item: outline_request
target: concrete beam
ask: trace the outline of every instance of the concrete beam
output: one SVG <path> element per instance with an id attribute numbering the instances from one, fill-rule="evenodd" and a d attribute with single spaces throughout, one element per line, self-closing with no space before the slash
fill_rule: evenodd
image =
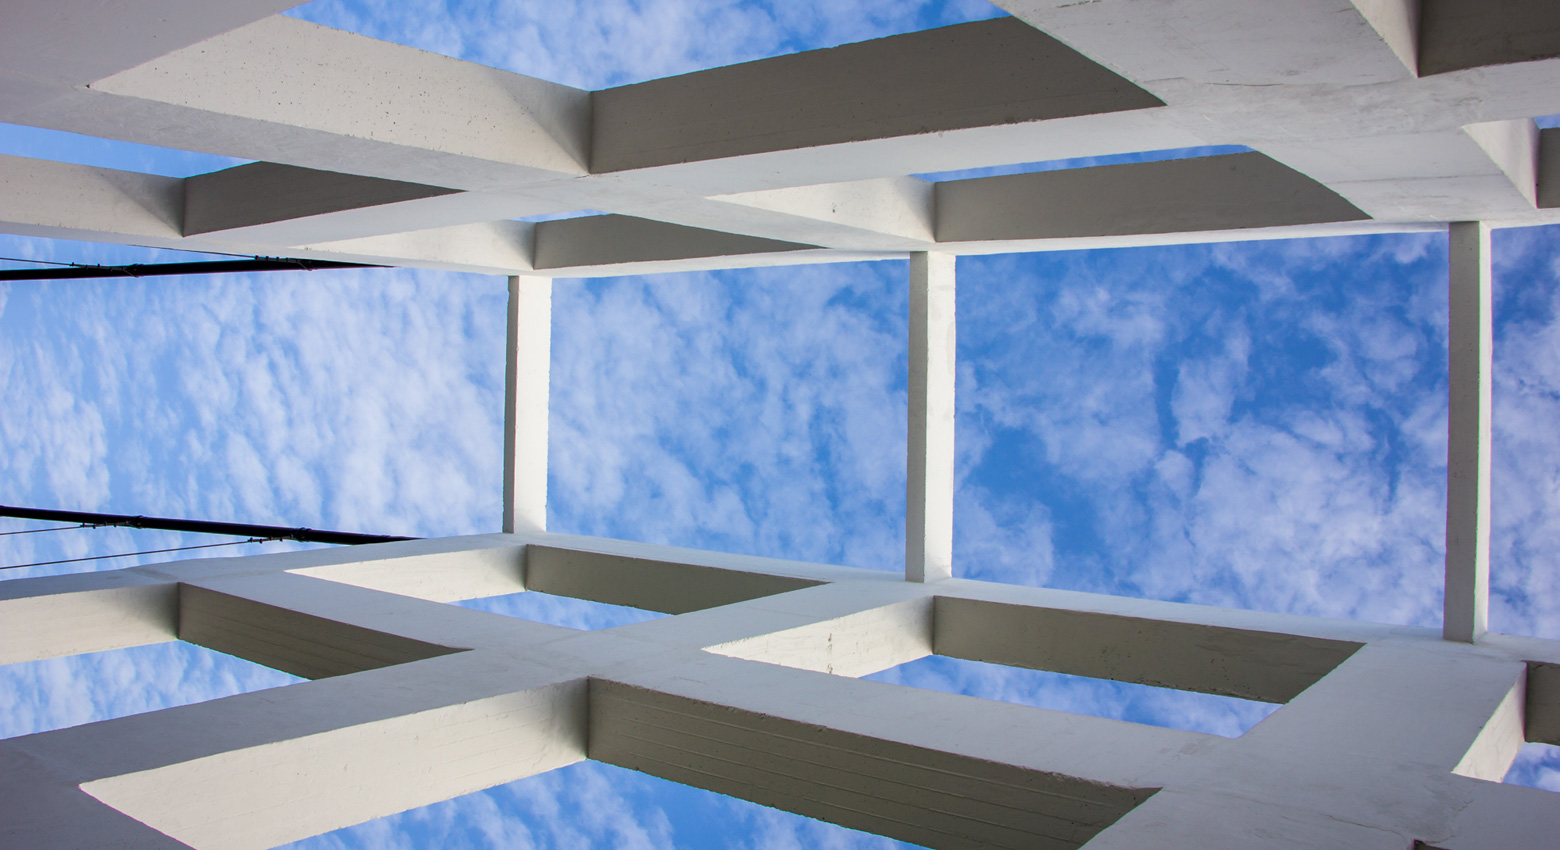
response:
<path id="1" fill-rule="evenodd" d="M 258 850 L 518 779 L 580 760 L 585 753 L 586 683 L 565 679 L 539 665 L 513 667 L 496 682 L 490 659 L 460 654 L 13 739 L 0 746 L 40 766 L 40 786 L 8 787 L 0 802 L 0 845 L 44 849 L 128 844 L 145 828 L 99 811 L 89 841 L 58 824 L 18 815 L 45 801 L 57 815 L 68 801 L 77 815 L 97 801 L 193 848 Z"/>
<path id="2" fill-rule="evenodd" d="M 176 639 L 179 607 L 177 584 L 125 571 L 104 572 L 0 581 L 0 664 L 16 663 L 165 642 Z"/>
<path id="3" fill-rule="evenodd" d="M 932 133 L 997 124 L 1031 122 L 1161 106 L 1159 100 L 1044 34 L 1011 19 L 993 19 L 757 61 L 595 92 L 591 171 L 601 173 L 907 135 Z"/>
<path id="4" fill-rule="evenodd" d="M 1539 131 L 1534 120 L 1524 118 L 1468 125 L 1463 129 L 1485 152 L 1529 205 L 1537 206 L 1537 175 L 1540 151 Z"/>
<path id="5" fill-rule="evenodd" d="M 1272 227 L 1364 220 L 1367 215 L 1326 187 L 1258 152 L 1188 159 L 1116 165 L 945 182 L 936 186 L 936 232 L 939 242 L 1095 237 Z"/>
<path id="6" fill-rule="evenodd" d="M 602 215 L 543 222 L 535 227 L 535 267 L 539 270 L 592 268 L 705 258 L 726 258 L 744 255 L 770 255 L 809 250 L 814 246 L 740 235 L 620 215 Z"/>
<path id="7" fill-rule="evenodd" d="M 345 675 L 449 654 L 460 650 L 275 606 L 189 584 L 179 586 L 179 639 L 304 678 L 315 679 Z"/>
<path id="8" fill-rule="evenodd" d="M 136 244 L 171 245 L 182 239 L 183 185 L 180 179 L 66 163 L 0 155 L 0 225 L 6 232 L 39 237 Z"/>
<path id="9" fill-rule="evenodd" d="M 905 579 L 922 583 L 953 577 L 953 509 L 955 478 L 955 440 L 956 326 L 955 259 L 952 255 L 920 252 L 911 255 L 909 267 L 909 352 Z"/>
<path id="10" fill-rule="evenodd" d="M 1181 94 L 1181 81 L 1221 86 L 1256 87 L 1355 85 L 1412 79 L 1412 72 L 1401 56 L 1405 10 L 1378 9 L 1388 3 L 1339 0 L 1288 0 L 1281 8 L 1251 0 L 1175 0 L 1147 5 L 1130 0 L 1097 0 L 1088 4 L 1069 0 L 998 0 L 998 5 L 1175 105 Z"/>
<path id="11" fill-rule="evenodd" d="M 1449 640 L 1472 642 L 1483 636 L 1488 626 L 1489 541 L 1492 356 L 1492 282 L 1489 227 L 1481 222 L 1459 222 L 1450 224 L 1448 242 L 1449 270 L 1449 378 L 1446 559 L 1443 634 Z"/>
<path id="12" fill-rule="evenodd" d="M 754 572 L 722 566 L 681 563 L 640 555 L 582 551 L 532 543 L 526 548 L 525 589 L 669 614 L 680 614 L 814 586 L 821 581 L 781 574 Z"/>
<path id="13" fill-rule="evenodd" d="M 590 755 L 593 759 L 932 848 L 1017 847 L 1076 848 L 1152 794 L 1154 789 L 1121 785 L 1120 777 L 1168 755 L 1164 750 L 1194 744 L 1200 736 L 1037 710 L 766 665 L 745 665 L 742 679 L 720 676 L 721 686 L 703 687 L 691 669 L 680 678 L 688 684 L 666 692 L 598 678 L 591 682 Z M 945 736 L 926 726 L 937 742 L 907 743 L 908 718 L 920 717 L 934 704 L 955 705 L 965 715 L 959 733 Z M 1023 713 L 1030 734 L 1056 743 L 1041 753 L 1005 745 L 991 731 L 1017 719 Z M 1070 760 L 1069 744 L 1083 736 L 1098 744 L 1091 769 L 1080 774 L 1054 769 Z M 758 688 L 790 698 L 753 707 Z M 1107 744 L 1107 727 L 1122 734 L 1115 747 Z M 1104 773 L 1117 782 L 1093 779 Z"/>
<path id="14" fill-rule="evenodd" d="M 0 121 L 15 122 L 17 112 L 66 94 L 76 88 L 143 63 L 169 52 L 279 13 L 296 4 L 289 0 L 151 0 L 133 5 L 106 4 L 93 0 L 16 0 L 6 4 L 6 26 L 0 34 Z"/>
<path id="15" fill-rule="evenodd" d="M 546 530 L 551 309 L 552 279 L 509 277 L 504 435 L 505 440 L 502 529 L 505 533 Z"/>
<path id="16" fill-rule="evenodd" d="M 922 597 L 854 612 L 841 617 L 819 619 L 802 625 L 706 647 L 706 651 L 726 656 L 849 677 L 865 676 L 925 657 L 933 653 L 933 599 Z"/>
<path id="17" fill-rule="evenodd" d="M 189 236 L 220 231 L 239 231 L 240 237 L 285 244 L 310 240 L 346 238 L 360 234 L 342 231 L 341 223 L 322 218 L 334 213 L 372 211 L 383 217 L 384 207 L 456 193 L 453 189 L 262 162 L 257 162 L 184 179 L 183 235 Z M 388 225 L 390 232 L 412 229 L 412 225 Z M 369 234 L 387 232 L 375 227 Z"/>
<path id="18" fill-rule="evenodd" d="M 1287 702 L 1347 660 L 1363 644 L 1243 629 L 940 596 L 936 600 L 934 648 L 939 655 L 1005 665 L 1277 703 Z"/>
<path id="19" fill-rule="evenodd" d="M 1560 57 L 1560 6 L 1544 0 L 1420 0 L 1419 73 L 1424 76 L 1495 65 L 1525 62 Z"/>
<path id="20" fill-rule="evenodd" d="M 575 89 L 317 25 L 287 16 L 275 15 L 96 81 L 71 104 L 56 104 L 29 114 L 27 123 L 66 130 L 95 129 L 116 118 L 119 138 L 264 161 L 461 189 L 497 189 L 585 173 L 590 117 L 589 94 Z"/>
<path id="21" fill-rule="evenodd" d="M 1540 131 L 1536 200 L 1539 207 L 1545 209 L 1560 207 L 1560 128 L 1549 128 Z"/>

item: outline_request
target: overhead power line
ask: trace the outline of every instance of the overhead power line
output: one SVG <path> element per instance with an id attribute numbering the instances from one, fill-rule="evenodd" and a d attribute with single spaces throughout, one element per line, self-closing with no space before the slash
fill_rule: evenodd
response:
<path id="1" fill-rule="evenodd" d="M 343 545 L 355 545 L 413 540 L 419 538 L 311 529 L 240 523 L 30 508 L 0 505 L 0 516 L 35 520 L 78 523 L 95 526 L 114 526 L 212 534 Z"/>
<path id="2" fill-rule="evenodd" d="M 301 259 L 257 257 L 250 259 L 147 264 L 134 264 L 114 266 L 71 264 L 64 268 L 0 270 L 0 282 L 16 281 L 110 278 L 129 277 L 134 278 L 177 275 L 313 270 L 356 268 L 383 268 L 368 264 Z M 25 260 L 24 262 L 49 262 L 45 261 Z"/>
<path id="3" fill-rule="evenodd" d="M 0 570 L 17 569 L 41 566 L 120 558 L 163 553 L 241 545 L 252 543 L 268 542 L 279 538 L 250 538 L 245 540 L 143 551 L 137 552 L 56 560 L 26 564 L 0 566 Z"/>

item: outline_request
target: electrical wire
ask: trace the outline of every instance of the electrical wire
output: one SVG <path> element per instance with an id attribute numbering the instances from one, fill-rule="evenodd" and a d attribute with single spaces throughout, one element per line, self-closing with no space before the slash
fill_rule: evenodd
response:
<path id="1" fill-rule="evenodd" d="M 111 555 L 97 556 L 41 562 L 0 567 L 3 570 L 100 560 L 174 552 L 267 542 L 283 538 L 267 538 L 253 537 L 245 540 L 162 549 Z"/>
<path id="2" fill-rule="evenodd" d="M 72 526 L 59 526 L 47 528 L 34 529 L 5 532 L 0 532 L 0 536 L 9 536 L 45 532 L 86 528 L 95 528 L 101 526 L 85 523 Z"/>

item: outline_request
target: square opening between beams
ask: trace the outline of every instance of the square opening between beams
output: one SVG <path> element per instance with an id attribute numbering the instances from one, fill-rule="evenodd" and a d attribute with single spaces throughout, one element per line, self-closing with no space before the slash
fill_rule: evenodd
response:
<path id="1" fill-rule="evenodd" d="M 719 654 L 828 673 L 1090 715 L 1234 737 L 1240 735 L 1338 666 L 1359 648 L 1360 643 L 1218 625 L 946 596 L 901 602 L 773 634 L 708 648 Z"/>
<path id="2" fill-rule="evenodd" d="M 1506 784 L 1517 785 L 1560 793 L 1560 746 L 1533 742 L 1528 742 L 1522 748 L 1502 781 Z"/>
<path id="3" fill-rule="evenodd" d="M 1230 737 L 1239 737 L 1278 708 L 1278 704 L 1167 688 L 1007 666 L 933 655 L 863 677 L 870 680 L 1103 718 Z"/>
<path id="4" fill-rule="evenodd" d="M 272 668 L 189 642 L 174 640 L 165 642 L 23 662 L 0 666 L 0 738 L 28 735 L 196 703 L 298 683 L 304 679 Z"/>
<path id="5" fill-rule="evenodd" d="M 459 606 L 549 625 L 581 630 L 597 630 L 632 624 L 667 616 L 663 613 L 627 606 L 551 594 L 539 591 L 524 591 L 516 593 L 456 602 Z"/>

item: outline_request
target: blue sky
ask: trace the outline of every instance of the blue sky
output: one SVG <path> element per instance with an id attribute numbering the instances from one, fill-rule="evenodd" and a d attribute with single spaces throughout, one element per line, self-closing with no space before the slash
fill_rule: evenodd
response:
<path id="1" fill-rule="evenodd" d="M 961 258 L 955 571 L 965 577 L 1268 610 L 1435 626 L 1439 620 L 1445 472 L 1445 236 L 1421 234 Z M 0 502 L 424 535 L 488 532 L 499 526 L 504 281 L 442 272 L 359 270 L 204 278 L 0 284 Z M 549 525 L 555 530 L 889 569 L 902 563 L 906 342 L 904 261 L 557 282 L 553 339 Z M 995 14 L 985 3 L 767 3 L 688 0 L 447 4 L 318 1 L 293 12 L 311 20 L 583 87 L 597 87 Z M 1496 232 L 1496 356 L 1492 627 L 1560 639 L 1560 261 L 1560 227 Z M 891 843 L 605 766 L 585 764 L 301 843 L 305 847 L 866 847 Z M 194 647 L 175 644 L 0 668 L 0 734 L 15 735 L 293 682 L 290 677 Z M 1231 735 L 1258 721 L 1267 707 L 932 658 L 876 678 Z M 0 151 L 180 175 L 222 167 L 226 160 L 0 126 Z M 206 542 L 159 532 L 94 530 L 0 537 L 0 565 Z M 0 256 L 94 263 L 184 259 L 171 252 L 0 236 Z M 637 614 L 526 594 L 471 605 L 586 628 L 625 622 Z M 1519 766 L 1522 781 L 1560 791 L 1560 760 L 1533 749 Z M 134 560 L 0 572 L 1 578 L 126 565 Z"/>

